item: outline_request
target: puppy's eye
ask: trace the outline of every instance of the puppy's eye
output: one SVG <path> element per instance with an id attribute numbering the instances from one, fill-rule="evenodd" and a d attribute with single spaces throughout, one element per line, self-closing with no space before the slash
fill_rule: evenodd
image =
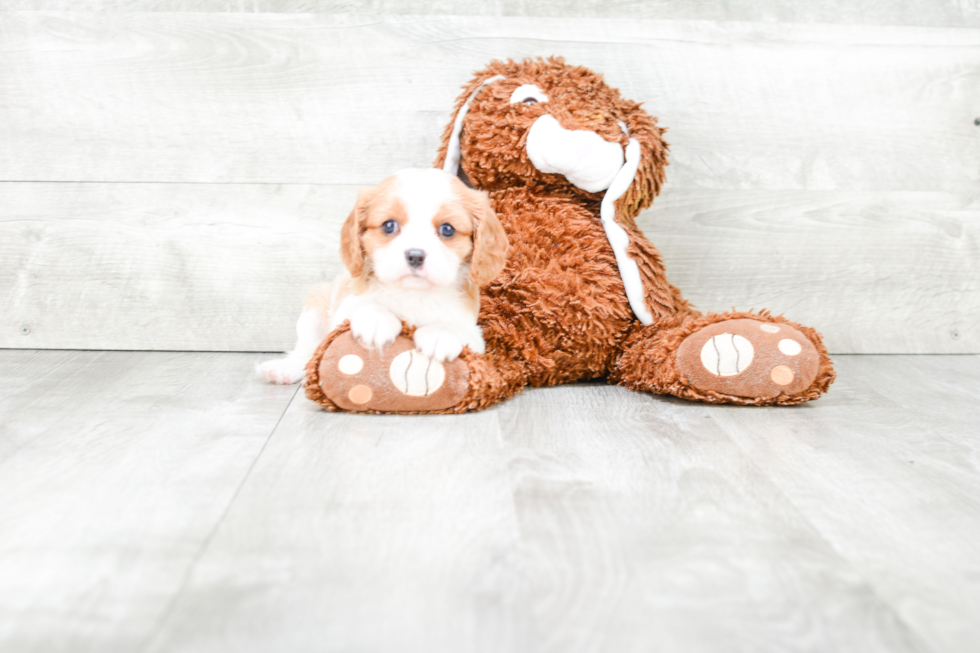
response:
<path id="1" fill-rule="evenodd" d="M 442 237 L 446 238 L 450 238 L 455 235 L 456 231 L 454 227 L 447 223 L 443 223 L 439 228 L 439 233 Z"/>
<path id="2" fill-rule="evenodd" d="M 389 235 L 396 233 L 398 230 L 398 223 L 394 220 L 388 220 L 381 225 L 382 232 Z"/>
<path id="3" fill-rule="evenodd" d="M 532 97 L 528 97 L 521 101 L 525 104 L 532 105 L 538 103 L 537 99 L 536 99 Z"/>

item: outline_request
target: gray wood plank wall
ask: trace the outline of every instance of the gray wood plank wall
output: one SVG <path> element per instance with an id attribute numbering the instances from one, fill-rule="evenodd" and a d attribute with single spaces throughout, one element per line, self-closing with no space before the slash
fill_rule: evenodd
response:
<path id="1" fill-rule="evenodd" d="M 460 85 L 491 58 L 557 54 L 605 73 L 608 81 L 661 118 L 673 148 L 666 191 L 640 222 L 664 254 L 672 280 L 703 310 L 768 307 L 823 330 L 833 353 L 980 353 L 980 126 L 980 2 L 845 3 L 709 3 L 433 2 L 310 3 L 306 2 L 69 2 L 13 0 L 0 11 L 0 337 L 0 347 L 225 350 L 280 350 L 289 346 L 296 312 L 308 286 L 339 271 L 335 234 L 359 186 L 372 184 L 402 167 L 429 165 Z"/>

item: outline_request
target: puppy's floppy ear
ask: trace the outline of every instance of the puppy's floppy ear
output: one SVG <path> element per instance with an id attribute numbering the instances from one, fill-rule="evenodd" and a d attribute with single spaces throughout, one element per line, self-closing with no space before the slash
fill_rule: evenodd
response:
<path id="1" fill-rule="evenodd" d="M 508 243 L 506 234 L 490 203 L 489 197 L 486 192 L 463 187 L 464 200 L 474 225 L 473 238 L 473 248 L 470 265 L 470 279 L 478 286 L 487 285 L 505 268 Z"/>
<path id="2" fill-rule="evenodd" d="M 340 250 L 342 261 L 352 277 L 358 277 L 363 273 L 365 258 L 360 238 L 368 208 L 368 204 L 373 195 L 362 188 L 358 194 L 358 199 L 354 208 L 345 221 L 341 229 Z"/>

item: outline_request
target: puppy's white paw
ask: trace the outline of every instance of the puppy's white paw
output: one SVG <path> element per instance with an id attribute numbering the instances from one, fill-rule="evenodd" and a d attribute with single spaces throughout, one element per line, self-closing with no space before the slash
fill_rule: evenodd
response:
<path id="1" fill-rule="evenodd" d="M 482 331 L 481 327 L 477 325 L 474 325 L 465 331 L 465 337 L 462 338 L 464 346 L 468 346 L 474 354 L 483 354 L 486 350 L 485 342 L 482 336 Z"/>
<path id="2" fill-rule="evenodd" d="M 369 349 L 381 349 L 393 343 L 402 330 L 402 322 L 389 311 L 383 308 L 370 305 L 358 307 L 350 319 L 350 326 L 353 336 L 359 341 L 361 345 Z"/>
<path id="3" fill-rule="evenodd" d="M 270 383 L 289 385 L 302 381 L 305 376 L 305 369 L 306 363 L 297 359 L 287 358 L 273 360 L 262 363 L 256 366 L 256 372 L 261 378 Z"/>
<path id="4" fill-rule="evenodd" d="M 418 351 L 432 359 L 442 362 L 448 362 L 456 359 L 461 352 L 463 345 L 461 338 L 453 331 L 444 327 L 431 325 L 417 328 L 414 334 L 414 342 Z"/>

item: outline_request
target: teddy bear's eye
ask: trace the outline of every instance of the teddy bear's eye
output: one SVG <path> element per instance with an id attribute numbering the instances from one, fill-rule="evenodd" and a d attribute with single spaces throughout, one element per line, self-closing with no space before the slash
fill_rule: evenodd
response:
<path id="1" fill-rule="evenodd" d="M 394 220 L 389 220 L 380 225 L 383 233 L 390 235 L 395 233 L 398 229 L 398 223 Z"/>
<path id="2" fill-rule="evenodd" d="M 450 238 L 455 235 L 456 231 L 454 227 L 447 223 L 443 223 L 439 228 L 439 232 L 442 237 L 446 238 Z"/>
<path id="3" fill-rule="evenodd" d="M 512 94 L 510 100 L 510 104 L 519 103 L 527 104 L 529 105 L 541 102 L 548 102 L 549 98 L 540 88 L 533 84 L 524 84 L 515 89 Z"/>

